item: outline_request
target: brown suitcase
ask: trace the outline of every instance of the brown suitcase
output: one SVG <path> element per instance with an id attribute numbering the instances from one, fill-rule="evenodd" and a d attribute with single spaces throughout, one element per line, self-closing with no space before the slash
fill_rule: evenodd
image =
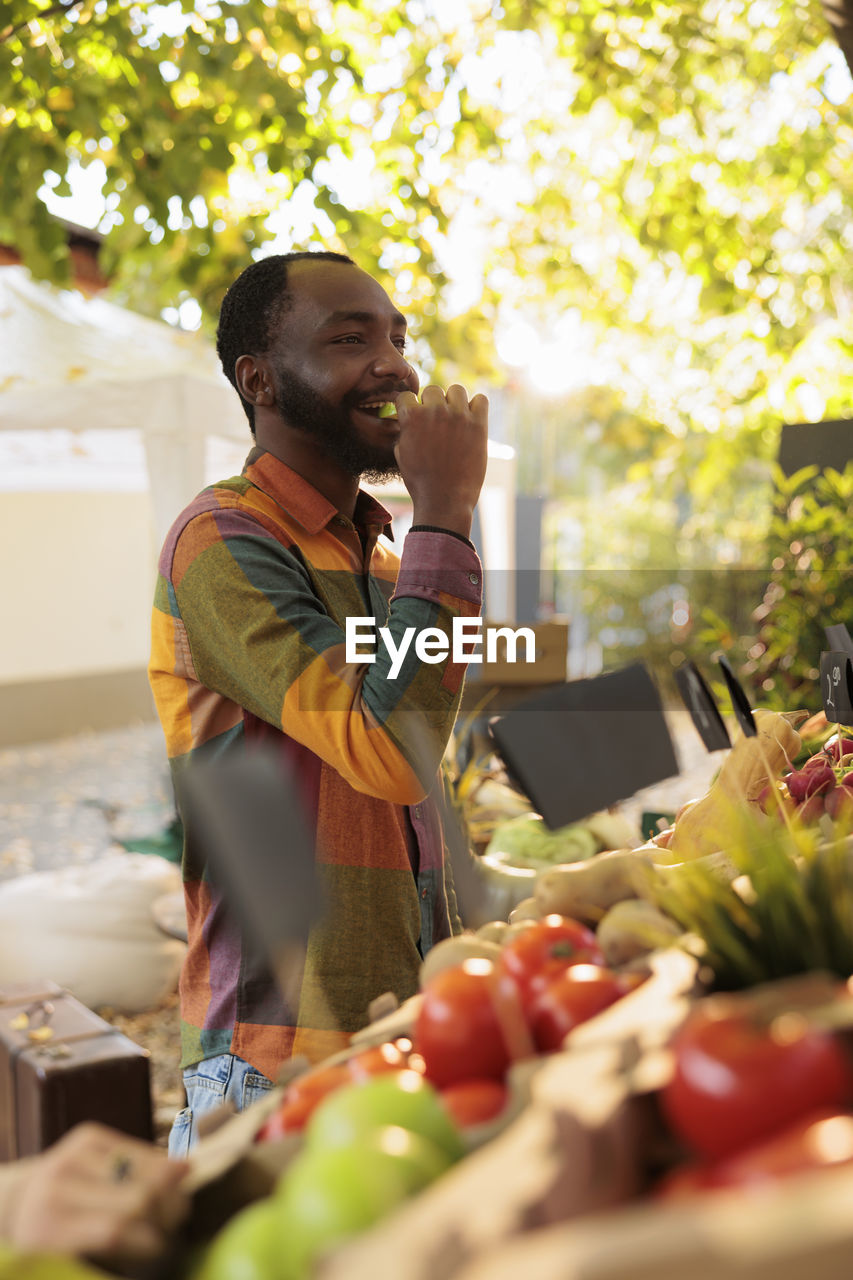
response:
<path id="1" fill-rule="evenodd" d="M 0 987 L 0 1162 L 31 1155 L 43 1150 L 81 1120 L 95 1120 L 147 1141 L 153 1138 L 149 1054 L 52 981 L 33 985 L 18 984 Z"/>

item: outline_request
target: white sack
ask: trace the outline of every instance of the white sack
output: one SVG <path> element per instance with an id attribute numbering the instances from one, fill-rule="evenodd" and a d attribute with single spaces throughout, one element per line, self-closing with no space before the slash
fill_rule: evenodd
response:
<path id="1" fill-rule="evenodd" d="M 160 856 L 115 851 L 95 862 L 23 876 L 0 884 L 0 984 L 50 979 L 65 987 L 89 1008 L 107 1005 L 127 1014 L 148 1010 L 175 989 L 186 948 L 184 943 L 165 935 L 154 922 L 151 903 L 164 894 L 181 890 L 180 869 Z"/>

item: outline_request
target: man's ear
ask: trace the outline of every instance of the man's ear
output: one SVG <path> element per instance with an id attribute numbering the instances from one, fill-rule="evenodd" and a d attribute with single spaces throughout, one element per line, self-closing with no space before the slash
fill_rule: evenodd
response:
<path id="1" fill-rule="evenodd" d="M 256 407 L 274 405 L 275 399 L 272 373 L 266 360 L 261 357 L 244 355 L 239 357 L 235 365 L 235 376 L 238 389 L 243 399 Z"/>

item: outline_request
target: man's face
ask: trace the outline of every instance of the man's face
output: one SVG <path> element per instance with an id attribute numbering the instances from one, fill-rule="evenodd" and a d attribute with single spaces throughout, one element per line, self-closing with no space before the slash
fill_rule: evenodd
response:
<path id="1" fill-rule="evenodd" d="M 288 280 L 294 303 L 282 318 L 279 334 L 268 355 L 275 375 L 277 405 L 286 424 L 310 436 L 325 454 L 350 475 L 375 480 L 399 474 L 393 450 L 400 432 L 396 417 L 379 416 L 401 391 L 418 389 L 418 378 L 403 356 L 407 324 L 377 282 L 353 265 L 322 260 L 291 263 Z"/>

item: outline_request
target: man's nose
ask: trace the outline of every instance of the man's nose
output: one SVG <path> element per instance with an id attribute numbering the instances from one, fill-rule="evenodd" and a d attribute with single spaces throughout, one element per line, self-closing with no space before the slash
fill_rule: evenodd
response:
<path id="1" fill-rule="evenodd" d="M 414 390 L 418 388 L 418 380 L 417 375 L 406 359 L 404 354 L 395 344 L 388 344 L 377 356 L 373 366 L 374 376 L 405 382 L 407 386 Z"/>

